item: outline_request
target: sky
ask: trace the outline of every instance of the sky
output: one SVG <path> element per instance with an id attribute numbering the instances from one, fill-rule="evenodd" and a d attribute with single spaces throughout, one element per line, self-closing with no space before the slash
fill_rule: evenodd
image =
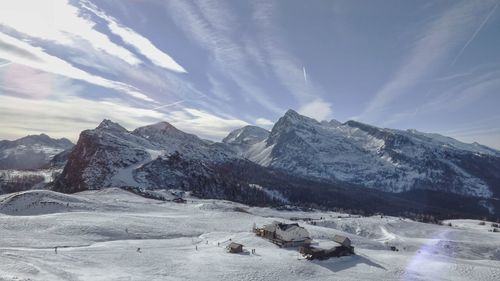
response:
<path id="1" fill-rule="evenodd" d="M 500 150 L 500 0 L 459 1 L 341 0 L 212 1 L 158 0 L 91 0 L 81 1 L 59 0 L 0 0 L 0 139 L 14 139 L 30 134 L 45 133 L 53 137 L 66 137 L 76 142 L 80 131 L 96 127 L 103 118 L 111 119 L 129 129 L 161 121 L 168 121 L 180 129 L 211 140 L 220 140 L 232 130 L 250 124 L 269 129 L 289 108 L 319 120 L 355 120 L 381 127 L 416 130 L 447 135 L 468 143 L 476 141 Z"/>

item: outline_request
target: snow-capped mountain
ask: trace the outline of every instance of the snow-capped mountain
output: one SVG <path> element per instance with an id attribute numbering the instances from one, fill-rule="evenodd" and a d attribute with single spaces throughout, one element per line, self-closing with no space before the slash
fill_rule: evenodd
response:
<path id="1" fill-rule="evenodd" d="M 203 140 L 194 135 L 183 132 L 165 122 L 143 127 L 130 131 L 109 120 L 104 120 L 96 129 L 83 131 L 77 143 L 69 155 L 67 164 L 59 177 L 54 181 L 52 188 L 57 191 L 71 192 L 108 187 L 127 187 L 143 189 L 178 188 L 191 191 L 204 198 L 220 198 L 255 204 L 280 201 L 309 206 L 321 206 L 362 209 L 370 212 L 379 211 L 400 214 L 409 210 L 414 213 L 430 212 L 436 214 L 473 214 L 478 216 L 498 214 L 500 204 L 497 199 L 500 195 L 500 152 L 477 144 L 467 144 L 439 135 L 379 128 L 353 121 L 342 123 L 334 120 L 319 122 L 290 110 L 275 124 L 271 131 L 253 126 L 247 126 L 232 132 L 220 143 Z"/>
<path id="2" fill-rule="evenodd" d="M 257 143 L 264 140 L 268 137 L 270 133 L 269 131 L 259 127 L 249 125 L 233 131 L 226 137 L 221 141 L 224 143 L 228 143 L 236 145 L 245 146 L 249 146 Z"/>
<path id="3" fill-rule="evenodd" d="M 118 124 L 105 119 L 96 129 L 83 131 L 69 158 L 61 177 L 56 183 L 56 189 L 64 191 L 73 192 L 88 189 L 95 189 L 108 186 L 128 186 L 158 188 L 164 185 L 155 181 L 150 181 L 150 175 L 156 172 L 151 170 L 153 166 L 162 169 L 155 164 L 160 163 L 167 164 L 170 156 L 180 155 L 187 161 L 197 161 L 201 163 L 216 163 L 237 155 L 224 148 L 222 144 L 203 140 L 194 135 L 182 132 L 168 123 L 164 122 L 139 128 L 131 132 Z M 179 171 L 174 174 L 180 175 L 185 171 Z M 161 159 L 165 157 L 165 163 Z"/>
<path id="4" fill-rule="evenodd" d="M 267 139 L 270 133 L 269 131 L 259 127 L 253 126 L 246 126 L 239 129 L 233 131 L 226 137 L 221 141 L 227 145 L 237 154 L 242 157 L 247 158 L 251 158 L 255 160 L 254 158 L 258 157 L 259 152 L 263 152 L 262 148 L 258 144 Z"/>
<path id="5" fill-rule="evenodd" d="M 454 139 L 435 134 L 422 133 L 414 130 L 405 131 L 379 128 L 354 121 L 349 121 L 343 124 L 335 120 L 320 122 L 308 117 L 303 116 L 290 109 L 274 126 L 268 138 L 249 146 L 241 146 L 240 155 L 263 166 L 275 168 L 293 174 L 329 182 L 344 182 L 388 192 L 402 192 L 420 189 L 448 192 L 463 195 L 488 198 L 495 194 L 500 196 L 500 152 L 478 144 L 465 144 Z"/>
<path id="6" fill-rule="evenodd" d="M 74 145 L 66 138 L 56 139 L 51 138 L 45 134 L 41 134 L 39 135 L 30 135 L 13 141 L 5 140 L 0 141 L 0 169 L 18 169 L 22 170 L 27 169 L 37 169 L 49 165 L 54 156 L 72 147 Z"/>

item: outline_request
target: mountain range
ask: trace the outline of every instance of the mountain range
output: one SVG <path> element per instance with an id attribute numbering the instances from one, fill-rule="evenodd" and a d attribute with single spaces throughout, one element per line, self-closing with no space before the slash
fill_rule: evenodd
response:
<path id="1" fill-rule="evenodd" d="M 263 166 L 275 168 L 293 174 L 330 182 L 340 181 L 357 184 L 369 188 L 390 192 L 402 192 L 417 189 L 433 190 L 478 197 L 491 197 L 494 193 L 498 194 L 500 186 L 499 164 L 500 152 L 478 144 L 465 144 L 454 139 L 435 134 L 427 134 L 412 130 L 404 131 L 378 128 L 354 121 L 349 121 L 343 124 L 335 120 L 327 122 L 319 122 L 290 110 L 275 124 L 271 132 L 266 134 L 251 127 L 247 127 L 237 131 L 240 137 L 231 137 L 232 133 L 223 142 L 236 147 L 239 155 Z M 240 140 L 243 135 L 243 140 L 250 139 L 248 143 Z"/>
<path id="2" fill-rule="evenodd" d="M 407 210 L 445 215 L 464 214 L 478 216 L 495 216 L 499 215 L 500 179 L 500 152 L 477 143 L 467 144 L 445 136 L 420 132 L 413 130 L 399 130 L 380 128 L 355 121 L 339 122 L 335 120 L 320 122 L 291 110 L 279 119 L 270 131 L 254 126 L 248 126 L 235 130 L 220 142 L 212 142 L 184 132 L 165 122 L 138 128 L 131 131 L 109 120 L 105 120 L 95 129 L 82 131 L 77 143 L 72 150 L 62 173 L 54 182 L 51 188 L 57 191 L 70 193 L 84 190 L 108 187 L 124 187 L 143 190 L 174 188 L 190 190 L 202 197 L 227 199 L 254 204 L 283 204 L 288 203 L 308 206 L 354 208 L 368 211 L 403 212 Z"/>
<path id="3" fill-rule="evenodd" d="M 74 144 L 69 140 L 65 138 L 58 139 L 54 139 L 45 134 L 41 134 L 39 135 L 30 135 L 13 141 L 5 140 L 0 140 L 0 169 L 17 169 L 21 170 L 36 169 L 42 168 L 52 164 L 57 165 L 58 163 L 62 165 L 65 163 L 64 154 L 57 157 L 55 156 L 66 151 L 68 153 Z"/>

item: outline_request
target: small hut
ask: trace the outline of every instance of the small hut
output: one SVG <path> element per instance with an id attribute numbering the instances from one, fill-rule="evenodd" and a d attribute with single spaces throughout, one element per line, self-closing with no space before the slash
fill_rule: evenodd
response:
<path id="1" fill-rule="evenodd" d="M 255 228 L 254 231 L 257 235 L 270 240 L 273 243 L 281 247 L 291 247 L 300 246 L 311 242 L 308 231 L 303 227 L 300 226 L 296 223 L 289 224 L 274 222 L 271 224 L 265 225 L 260 228 Z"/>
<path id="2" fill-rule="evenodd" d="M 176 198 L 172 200 L 172 201 L 176 203 L 185 203 L 188 201 L 183 198 L 179 197 Z"/>
<path id="3" fill-rule="evenodd" d="M 338 246 L 330 248 L 321 248 L 307 245 L 299 247 L 299 251 L 306 259 L 311 260 L 317 259 L 322 260 L 334 257 L 349 256 L 354 254 L 352 247 L 348 248 L 344 246 Z"/>
<path id="4" fill-rule="evenodd" d="M 334 241 L 335 242 L 347 248 L 350 248 L 351 246 L 351 240 L 347 237 L 339 235 L 335 235 L 333 239 Z"/>
<path id="5" fill-rule="evenodd" d="M 299 252 L 305 257 L 309 260 L 317 259 L 321 260 L 326 259 L 333 257 L 349 256 L 354 254 L 354 247 L 351 246 L 351 240 L 344 236 L 338 235 L 334 235 L 333 241 L 339 244 L 338 246 L 326 248 L 315 247 L 310 245 L 304 245 L 299 248 Z"/>
<path id="6" fill-rule="evenodd" d="M 226 248 L 229 253 L 239 253 L 243 252 L 243 246 L 242 244 L 231 242 Z"/>

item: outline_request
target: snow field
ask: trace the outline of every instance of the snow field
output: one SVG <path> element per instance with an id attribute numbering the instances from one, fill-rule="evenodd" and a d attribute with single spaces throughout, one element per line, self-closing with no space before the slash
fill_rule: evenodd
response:
<path id="1" fill-rule="evenodd" d="M 500 280 L 500 234 L 489 232 L 478 225 L 478 221 L 452 221 L 457 227 L 424 224 L 392 217 L 349 217 L 345 214 L 318 212 L 280 211 L 267 208 L 258 208 L 225 201 L 188 198 L 186 205 L 145 199 L 117 188 L 98 191 L 86 191 L 71 196 L 45 191 L 31 191 L 12 195 L 0 196 L 0 252 L 0 280 L 382 280 Z M 322 261 L 309 261 L 300 257 L 296 249 L 282 249 L 250 232 L 253 224 L 261 225 L 276 220 L 288 222 L 292 217 L 318 219 L 315 226 L 299 220 L 299 224 L 307 228 L 315 242 L 322 246 L 331 245 L 331 238 L 336 234 L 346 235 L 352 239 L 357 255 Z M 225 248 L 230 240 L 244 245 L 245 252 L 241 254 L 227 254 Z M 57 203 L 54 208 L 47 209 L 44 204 L 35 205 L 25 204 L 38 200 Z M 396 246 L 400 251 L 394 252 L 389 250 L 389 246 Z M 5 206 L 10 207 L 8 212 L 2 211 Z M 250 254 L 251 249 L 256 249 L 256 254 Z"/>

